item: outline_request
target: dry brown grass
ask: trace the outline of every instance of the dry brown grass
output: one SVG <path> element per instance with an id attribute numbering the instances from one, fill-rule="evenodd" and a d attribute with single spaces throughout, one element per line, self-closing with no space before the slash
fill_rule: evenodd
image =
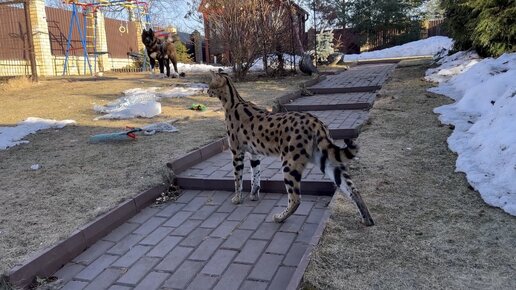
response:
<path id="1" fill-rule="evenodd" d="M 208 80 L 203 75 L 192 75 L 185 79 L 162 80 L 152 79 L 140 74 L 111 75 L 106 80 L 56 79 L 48 80 L 24 90 L 10 91 L 2 95 L 2 113 L 0 117 L 0 126 L 12 125 L 30 116 L 54 119 L 75 119 L 78 125 L 56 130 L 46 130 L 27 137 L 30 143 L 14 147 L 0 152 L 0 273 L 10 268 L 30 253 L 53 244 L 66 237 L 76 228 L 117 204 L 122 200 L 152 186 L 162 182 L 162 172 L 167 162 L 224 135 L 223 114 L 218 100 L 202 95 L 183 98 L 162 100 L 162 114 L 154 119 L 108 120 L 93 121 L 97 115 L 93 110 L 93 104 L 105 104 L 119 97 L 123 90 L 138 87 L 167 86 L 185 82 L 202 82 Z M 119 131 L 127 125 L 138 127 L 152 122 L 189 117 L 187 121 L 176 123 L 180 132 L 169 134 L 164 133 L 141 138 L 137 141 L 99 144 L 88 144 L 89 135 Z M 235 84 L 244 97 L 266 106 L 275 98 L 287 92 L 294 91 L 306 77 L 291 77 L 277 80 L 261 80 L 257 82 Z M 193 103 L 204 103 L 209 107 L 204 113 L 187 109 Z M 30 170 L 30 165 L 38 163 L 43 168 L 36 171 Z"/>
<path id="2" fill-rule="evenodd" d="M 15 91 L 24 90 L 32 87 L 38 84 L 33 82 L 30 78 L 23 76 L 22 77 L 18 77 L 12 78 L 9 79 L 4 82 L 0 82 L 0 92 L 4 92 L 3 93 L 11 91 Z"/>
<path id="3" fill-rule="evenodd" d="M 446 126 L 441 126 L 431 109 L 451 101 L 443 97 L 426 93 L 429 84 L 421 80 L 426 66 L 412 66 L 410 62 L 404 62 L 395 72 L 391 80 L 383 89 L 371 112 L 371 122 L 357 140 L 361 148 L 358 160 L 351 162 L 352 177 L 363 195 L 376 222 L 375 227 L 365 227 L 360 223 L 355 209 L 347 199 L 338 198 L 331 219 L 305 273 L 305 289 L 516 289 L 516 254 L 516 219 L 497 208 L 493 208 L 484 203 L 478 193 L 470 189 L 463 174 L 455 173 L 455 156 L 447 147 L 446 140 L 451 130 Z"/>

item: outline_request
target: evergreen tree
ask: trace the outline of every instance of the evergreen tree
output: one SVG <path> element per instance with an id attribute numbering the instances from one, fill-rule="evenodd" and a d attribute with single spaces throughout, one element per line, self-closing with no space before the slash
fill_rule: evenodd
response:
<path id="1" fill-rule="evenodd" d="M 445 14 L 447 21 L 448 30 L 455 41 L 455 49 L 460 50 L 475 49 L 480 55 L 487 56 L 498 56 L 506 52 L 516 51 L 516 0 L 443 0 L 442 5 L 446 11 Z"/>

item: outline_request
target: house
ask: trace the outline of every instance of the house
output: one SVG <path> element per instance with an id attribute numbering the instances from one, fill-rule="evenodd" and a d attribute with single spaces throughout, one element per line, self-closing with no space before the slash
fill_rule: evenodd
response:
<path id="1" fill-rule="evenodd" d="M 298 5 L 290 1 L 282 0 L 270 0 L 279 7 L 287 8 L 289 4 L 293 9 L 298 21 L 293 28 L 292 25 L 291 16 L 285 8 L 285 12 L 275 17 L 281 17 L 285 32 L 281 38 L 281 42 L 275 45 L 284 52 L 287 52 L 300 54 L 300 50 L 295 39 L 295 28 L 297 31 L 302 45 L 306 50 L 308 38 L 305 28 L 305 23 L 308 18 L 308 12 Z M 228 44 L 221 41 L 217 36 L 217 32 L 210 18 L 210 16 L 218 13 L 217 9 L 214 9 L 209 0 L 202 0 L 199 6 L 198 11 L 203 15 L 204 25 L 204 53 L 207 63 L 219 63 L 226 64 L 226 60 L 231 57 L 229 54 Z"/>

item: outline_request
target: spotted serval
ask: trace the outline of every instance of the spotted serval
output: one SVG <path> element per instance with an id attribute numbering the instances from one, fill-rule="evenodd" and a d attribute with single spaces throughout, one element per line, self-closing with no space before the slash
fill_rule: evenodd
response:
<path id="1" fill-rule="evenodd" d="M 282 222 L 296 211 L 300 203 L 300 183 L 303 172 L 308 162 L 314 163 L 344 192 L 348 193 L 357 206 L 365 224 L 369 226 L 374 224 L 367 207 L 350 178 L 342 161 L 346 158 L 350 159 L 355 157 L 349 147 L 341 148 L 334 144 L 327 129 L 322 122 L 309 113 L 299 112 L 272 113 L 242 99 L 229 76 L 225 74 L 211 72 L 212 79 L 209 85 L 208 95 L 219 98 L 225 111 L 225 120 L 230 149 L 233 155 L 233 161 L 235 180 L 235 194 L 232 199 L 233 204 L 238 204 L 242 202 L 242 180 L 244 155 L 247 151 L 251 155 L 250 162 L 252 170 L 252 177 L 250 199 L 255 200 L 259 199 L 260 181 L 260 155 L 279 155 L 283 163 L 284 181 L 288 195 L 288 207 L 280 213 L 274 215 L 274 221 Z"/>

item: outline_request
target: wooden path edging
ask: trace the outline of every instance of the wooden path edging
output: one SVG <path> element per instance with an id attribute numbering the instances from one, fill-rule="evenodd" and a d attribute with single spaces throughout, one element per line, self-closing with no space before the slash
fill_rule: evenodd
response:
<path id="1" fill-rule="evenodd" d="M 48 277 L 54 273 L 67 263 L 80 254 L 98 240 L 116 228 L 135 215 L 141 210 L 149 205 L 163 192 L 168 188 L 164 185 L 158 185 L 135 196 L 123 202 L 86 225 L 82 226 L 67 238 L 59 242 L 55 245 L 35 253 L 25 261 L 11 269 L 6 276 L 8 280 L 14 287 L 26 288 L 33 282 L 35 277 Z"/>

